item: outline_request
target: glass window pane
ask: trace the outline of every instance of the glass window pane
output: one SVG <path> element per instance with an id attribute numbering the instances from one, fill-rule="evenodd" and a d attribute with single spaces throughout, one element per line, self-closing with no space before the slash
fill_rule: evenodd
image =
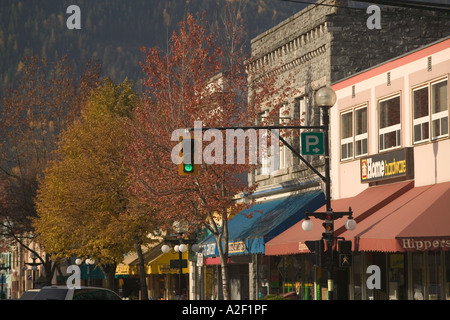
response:
<path id="1" fill-rule="evenodd" d="M 424 87 L 413 92 L 413 102 L 414 106 L 413 108 L 414 116 L 413 114 L 414 119 L 417 119 L 426 116 L 428 116 L 429 112 L 428 101 L 428 87 Z"/>
<path id="2" fill-rule="evenodd" d="M 444 118 L 439 118 L 435 120 L 432 121 L 432 133 L 433 138 L 436 138 L 447 135 L 448 133 L 448 117 L 442 117 Z"/>
<path id="3" fill-rule="evenodd" d="M 399 144 L 398 140 L 400 131 L 391 131 L 393 132 L 389 132 L 383 135 L 382 136 L 384 140 L 384 145 L 383 149 L 387 149 L 398 146 Z"/>
<path id="4" fill-rule="evenodd" d="M 395 125 L 400 123 L 400 96 L 399 96 L 383 101 L 379 102 L 379 124 L 380 128 L 385 128 L 390 126 Z"/>
<path id="5" fill-rule="evenodd" d="M 352 118 L 352 112 L 347 112 L 349 113 L 342 114 L 341 117 L 341 139 L 352 137 L 353 133 Z"/>
<path id="6" fill-rule="evenodd" d="M 421 141 L 422 139 L 422 134 L 421 125 L 419 124 L 420 125 L 415 125 L 414 128 L 414 142 Z"/>
<path id="7" fill-rule="evenodd" d="M 363 139 L 355 141 L 355 155 L 357 156 L 365 154 L 367 154 L 367 139 Z"/>
<path id="8" fill-rule="evenodd" d="M 429 122 L 427 122 L 422 124 L 422 139 L 424 139 L 424 140 L 429 138 Z"/>
<path id="9" fill-rule="evenodd" d="M 425 288 L 425 263 L 423 253 L 413 253 L 412 258 L 412 274 L 413 298 L 415 300 L 424 300 Z"/>
<path id="10" fill-rule="evenodd" d="M 432 113 L 437 113 L 443 111 L 448 110 L 447 91 L 447 81 L 443 81 L 432 85 Z"/>
<path id="11" fill-rule="evenodd" d="M 357 109 L 355 112 L 355 134 L 358 135 L 365 133 L 367 133 L 367 108 L 365 107 L 363 108 Z"/>

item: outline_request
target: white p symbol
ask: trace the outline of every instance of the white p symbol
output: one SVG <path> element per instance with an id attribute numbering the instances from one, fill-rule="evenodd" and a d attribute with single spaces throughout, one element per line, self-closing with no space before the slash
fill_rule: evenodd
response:
<path id="1" fill-rule="evenodd" d="M 309 152 L 310 152 L 310 146 L 316 146 L 319 142 L 319 138 L 317 136 L 309 135 L 306 138 L 306 151 Z M 313 151 L 315 151 L 314 149 Z"/>

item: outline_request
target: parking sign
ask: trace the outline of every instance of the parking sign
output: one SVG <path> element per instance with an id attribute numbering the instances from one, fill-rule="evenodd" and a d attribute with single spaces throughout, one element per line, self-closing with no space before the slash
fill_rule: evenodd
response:
<path id="1" fill-rule="evenodd" d="M 302 154 L 305 155 L 323 155 L 324 153 L 324 137 L 323 132 L 304 132 L 302 133 L 301 134 L 301 144 Z"/>

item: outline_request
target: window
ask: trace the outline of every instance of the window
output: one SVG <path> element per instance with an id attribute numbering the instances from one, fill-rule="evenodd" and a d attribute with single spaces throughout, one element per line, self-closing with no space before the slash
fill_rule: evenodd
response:
<path id="1" fill-rule="evenodd" d="M 291 111 L 288 104 L 284 104 L 279 110 L 278 124 L 280 125 L 284 125 L 288 124 L 291 119 L 290 112 Z M 279 152 L 279 158 L 278 169 L 283 169 L 287 167 L 288 157 L 289 155 L 287 147 L 283 144 L 281 144 Z"/>
<path id="2" fill-rule="evenodd" d="M 447 89 L 447 85 L 448 81 L 446 80 L 431 85 L 431 105 L 432 113 L 431 117 L 432 123 L 432 139 L 435 139 L 443 137 L 448 136 L 448 108 Z"/>
<path id="3" fill-rule="evenodd" d="M 400 118 L 401 114 L 400 109 L 400 95 L 395 96 L 387 98 L 379 101 L 379 151 L 389 150 L 401 146 L 401 125 Z"/>
<path id="4" fill-rule="evenodd" d="M 368 153 L 367 140 L 368 140 L 367 115 L 367 106 L 364 106 L 355 110 L 355 156 L 359 156 L 364 155 Z"/>
<path id="5" fill-rule="evenodd" d="M 428 93 L 428 87 L 422 87 L 413 91 L 413 139 L 414 143 L 425 141 L 429 140 L 429 111 L 428 102 L 429 98 Z"/>
<path id="6" fill-rule="evenodd" d="M 341 160 L 345 160 L 353 157 L 353 111 L 341 114 Z"/>
<path id="7" fill-rule="evenodd" d="M 310 125 L 308 107 L 309 102 L 308 100 L 308 96 L 304 95 L 305 96 L 296 97 L 294 103 L 293 118 L 295 123 L 304 126 Z M 302 129 L 297 131 L 293 134 L 292 142 L 292 146 L 297 153 L 301 154 L 301 143 L 300 134 L 306 130 Z M 301 161 L 297 156 L 292 157 L 293 161 L 293 165 L 300 165 Z"/>
<path id="8" fill-rule="evenodd" d="M 448 106 L 447 93 L 448 81 L 446 79 L 433 82 L 430 82 L 418 88 L 414 88 L 412 92 L 413 96 L 413 142 L 414 144 L 430 141 L 430 139 L 436 139 L 448 136 Z"/>
<path id="9" fill-rule="evenodd" d="M 368 118 L 367 117 L 367 105 L 361 107 L 357 107 L 349 111 L 347 111 L 341 114 L 341 160 L 346 160 L 363 155 L 367 154 L 368 150 L 367 143 L 368 138 L 367 125 Z"/>

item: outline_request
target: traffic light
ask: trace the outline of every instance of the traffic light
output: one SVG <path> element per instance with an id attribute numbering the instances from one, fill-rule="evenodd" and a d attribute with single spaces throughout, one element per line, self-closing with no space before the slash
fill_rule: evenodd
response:
<path id="1" fill-rule="evenodd" d="M 339 240 L 338 243 L 339 262 L 339 266 L 342 267 L 350 267 L 352 264 L 352 242 L 348 240 Z"/>
<path id="2" fill-rule="evenodd" d="M 321 266 L 325 264 L 324 250 L 324 244 L 323 240 L 316 240 L 312 241 L 305 241 L 305 245 L 307 246 L 310 251 L 310 252 L 315 254 L 316 264 L 317 266 Z"/>
<path id="3" fill-rule="evenodd" d="M 332 239 L 334 232 L 334 224 L 331 216 L 330 215 L 326 215 L 324 223 L 322 224 L 325 230 L 325 231 L 322 235 L 325 240 L 329 241 Z"/>
<path id="4" fill-rule="evenodd" d="M 194 159 L 197 145 L 194 138 L 187 138 L 180 137 L 179 140 L 180 150 L 179 154 L 182 159 L 181 163 L 178 166 L 178 172 L 180 176 L 193 176 L 198 175 L 198 170 L 199 164 L 195 164 Z"/>

